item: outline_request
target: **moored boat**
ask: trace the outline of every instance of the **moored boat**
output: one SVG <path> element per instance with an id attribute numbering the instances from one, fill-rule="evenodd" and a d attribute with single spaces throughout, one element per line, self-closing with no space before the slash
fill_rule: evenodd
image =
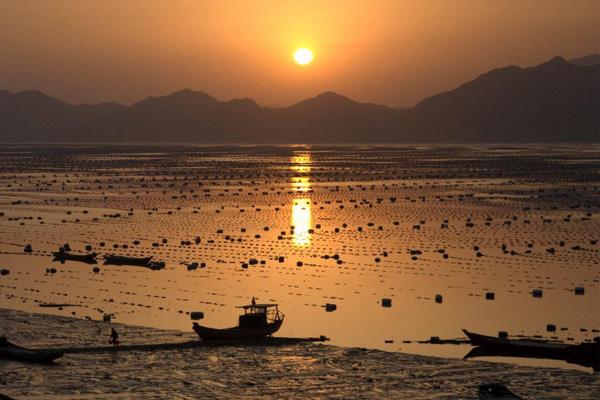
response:
<path id="1" fill-rule="evenodd" d="M 596 371 L 600 370 L 600 339 L 596 339 L 596 343 L 589 343 L 571 344 L 533 339 L 511 339 L 503 337 L 496 337 L 483 335 L 463 330 L 470 340 L 472 345 L 476 347 L 471 350 L 464 358 L 497 356 L 508 357 L 519 357 L 560 360 L 586 367 L 592 368 Z"/>
<path id="2" fill-rule="evenodd" d="M 58 351 L 29 349 L 18 346 L 11 343 L 4 337 L 0 337 L 0 357 L 8 359 L 22 361 L 38 363 L 49 363 L 61 357 L 63 353 Z"/>
<path id="3" fill-rule="evenodd" d="M 244 310 L 244 314 L 239 316 L 239 325 L 231 328 L 219 329 L 202 326 L 195 322 L 193 324 L 193 329 L 199 336 L 202 340 L 233 339 L 255 339 L 270 336 L 279 330 L 284 320 L 284 315 L 278 309 L 278 304 L 257 304 L 253 303 L 249 305 L 239 306 Z"/>
<path id="4" fill-rule="evenodd" d="M 507 349 L 509 348 L 537 350 L 536 349 L 547 351 L 563 351 L 570 347 L 575 346 L 559 342 L 551 342 L 543 340 L 529 339 L 512 339 L 483 335 L 471 332 L 465 329 L 462 330 L 474 346 L 491 347 Z"/>
<path id="5" fill-rule="evenodd" d="M 97 264 L 96 258 L 98 253 L 80 254 L 75 254 L 63 251 L 64 252 L 53 252 L 54 260 L 64 262 L 65 260 L 82 262 L 90 264 Z"/>

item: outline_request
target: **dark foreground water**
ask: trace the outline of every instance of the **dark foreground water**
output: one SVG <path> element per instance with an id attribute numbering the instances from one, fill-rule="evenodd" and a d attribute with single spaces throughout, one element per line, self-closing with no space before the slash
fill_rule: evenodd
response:
<path id="1" fill-rule="evenodd" d="M 256 399 L 260 398 L 363 399 L 476 399 L 479 383 L 502 381 L 515 392 L 529 399 L 597 399 L 600 377 L 589 373 L 549 368 L 529 367 L 506 364 L 455 360 L 411 355 L 360 348 L 347 348 L 317 344 L 299 344 L 280 347 L 233 347 L 199 348 L 163 351 L 132 351 L 66 355 L 53 366 L 32 365 L 0 360 L 0 392 L 21 399 L 228 399 L 235 398 Z M 105 345 L 112 325 L 118 330 L 124 343 L 169 343 L 193 339 L 192 335 L 132 326 L 113 325 L 65 317 L 49 316 L 0 309 L 1 332 L 30 345 L 70 347 Z"/>

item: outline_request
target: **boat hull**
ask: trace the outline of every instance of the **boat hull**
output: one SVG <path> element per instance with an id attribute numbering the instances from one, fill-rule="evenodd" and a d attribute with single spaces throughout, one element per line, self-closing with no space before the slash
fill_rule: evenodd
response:
<path id="1" fill-rule="evenodd" d="M 281 319 L 262 327 L 250 328 L 243 328 L 237 327 L 222 329 L 208 328 L 195 323 L 193 325 L 193 329 L 199 336 L 203 340 L 224 340 L 247 339 L 256 339 L 269 336 L 278 331 L 282 324 L 283 320 Z"/>
<path id="2" fill-rule="evenodd" d="M 518 357 L 561 360 L 570 363 L 592 368 L 596 371 L 600 370 L 600 344 L 596 343 L 584 343 L 576 345 L 540 341 L 523 339 L 514 340 L 498 338 L 490 336 L 481 335 L 464 330 L 465 334 L 470 338 L 472 346 L 477 346 L 468 353 L 465 358 L 497 356 L 510 357 Z"/>
<path id="3" fill-rule="evenodd" d="M 62 352 L 45 350 L 38 350 L 28 349 L 18 346 L 17 346 L 7 341 L 4 344 L 0 345 L 0 357 L 13 360 L 37 363 L 49 363 L 61 357 L 63 354 Z"/>
<path id="4" fill-rule="evenodd" d="M 553 343 L 551 342 L 521 339 L 512 340 L 477 334 L 463 329 L 464 332 L 470 340 L 472 345 L 490 348 L 495 348 L 503 350 L 530 351 L 540 351 L 546 354 L 554 352 L 561 354 L 569 348 L 574 346 L 562 343 Z"/>
<path id="5" fill-rule="evenodd" d="M 62 261 L 60 262 L 69 261 L 76 261 L 85 263 L 90 264 L 95 264 L 97 263 L 96 259 L 97 253 L 85 254 L 72 254 L 68 253 L 54 252 L 53 255 L 55 261 Z"/>

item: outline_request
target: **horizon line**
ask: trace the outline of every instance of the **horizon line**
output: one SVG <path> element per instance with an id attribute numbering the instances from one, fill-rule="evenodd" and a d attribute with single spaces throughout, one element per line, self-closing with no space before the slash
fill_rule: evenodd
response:
<path id="1" fill-rule="evenodd" d="M 582 57 L 578 57 L 568 60 L 561 56 L 554 56 L 543 62 L 527 67 L 523 67 L 513 64 L 497 67 L 481 73 L 475 77 L 462 83 L 457 86 L 434 93 L 424 97 L 411 106 L 394 106 L 385 104 L 366 101 L 358 101 L 348 96 L 332 90 L 324 90 L 311 97 L 305 98 L 288 105 L 270 105 L 262 104 L 251 97 L 236 97 L 224 100 L 218 99 L 205 91 L 186 87 L 161 95 L 149 95 L 137 101 L 127 104 L 116 101 L 105 101 L 94 103 L 88 103 L 84 102 L 74 104 L 61 99 L 38 89 L 27 89 L 14 92 L 4 89 L 0 89 L 0 92 L 4 91 L 12 95 L 17 95 L 30 92 L 39 93 L 73 107 L 82 106 L 94 106 L 111 104 L 129 108 L 146 100 L 160 98 L 168 97 L 179 93 L 188 91 L 199 94 L 203 94 L 211 98 L 220 103 L 225 103 L 240 100 L 248 100 L 253 102 L 262 108 L 269 109 L 283 109 L 295 106 L 305 101 L 317 98 L 323 95 L 332 94 L 348 99 L 353 102 L 360 104 L 372 104 L 377 106 L 381 106 L 398 111 L 409 109 L 414 107 L 424 100 L 432 96 L 450 91 L 462 86 L 466 83 L 473 81 L 485 74 L 498 70 L 511 67 L 516 67 L 521 69 L 532 68 L 536 67 L 556 59 L 561 59 L 568 63 Z M 593 56 L 600 55 L 600 53 L 591 53 L 583 57 Z"/>

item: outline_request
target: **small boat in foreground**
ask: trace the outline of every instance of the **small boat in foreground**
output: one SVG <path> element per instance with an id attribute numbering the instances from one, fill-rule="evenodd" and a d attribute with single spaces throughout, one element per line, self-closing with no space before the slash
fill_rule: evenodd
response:
<path id="1" fill-rule="evenodd" d="M 493 383 L 489 384 L 484 384 L 480 385 L 478 391 L 479 400 L 522 400 L 522 397 L 520 397 L 511 392 L 505 385 L 498 383 Z"/>
<path id="2" fill-rule="evenodd" d="M 13 360 L 40 363 L 49 363 L 61 357 L 63 353 L 58 351 L 29 349 L 18 346 L 11 343 L 4 337 L 0 337 L 0 357 Z"/>
<path id="3" fill-rule="evenodd" d="M 89 264 L 97 264 L 96 258 L 98 253 L 80 254 L 73 254 L 65 251 L 61 252 L 54 252 L 52 253 L 54 257 L 54 261 L 58 261 L 63 262 L 67 260 L 71 261 L 75 261 L 82 262 Z"/>
<path id="4" fill-rule="evenodd" d="M 123 265 L 144 266 L 148 266 L 153 256 L 147 257 L 134 257 L 115 255 L 106 255 L 105 258 L 104 264 L 109 265 Z"/>
<path id="5" fill-rule="evenodd" d="M 270 336 L 279 330 L 284 320 L 284 315 L 278 309 L 278 304 L 253 304 L 238 307 L 244 309 L 244 314 L 239 316 L 239 323 L 237 327 L 218 329 L 206 327 L 202 326 L 195 322 L 193 324 L 193 329 L 199 336 L 202 340 L 235 339 L 256 339 Z"/>

